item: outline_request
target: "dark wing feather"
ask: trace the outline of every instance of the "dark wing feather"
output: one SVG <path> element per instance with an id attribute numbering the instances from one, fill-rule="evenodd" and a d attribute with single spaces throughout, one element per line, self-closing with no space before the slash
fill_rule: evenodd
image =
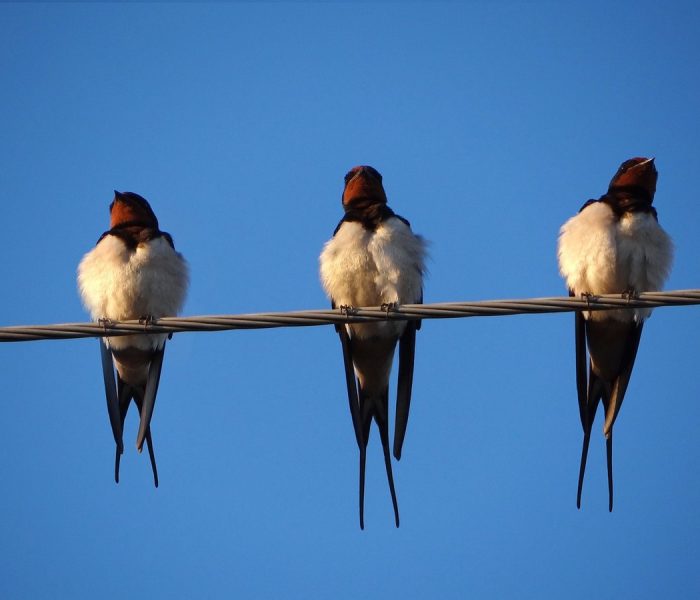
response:
<path id="1" fill-rule="evenodd" d="M 394 438 L 394 455 L 397 460 L 401 459 L 403 441 L 405 437 L 409 415 L 414 367 L 416 331 L 420 329 L 422 323 L 421 319 L 413 321 L 407 321 L 407 326 L 399 342 L 399 367 L 397 391 L 397 397 Z M 421 289 L 421 295 L 416 304 L 423 304 L 423 294 Z"/>
<path id="2" fill-rule="evenodd" d="M 355 432 L 357 444 L 360 449 L 364 449 L 366 445 L 361 427 L 361 419 L 359 409 L 359 402 L 356 383 L 349 336 L 347 329 L 344 325 L 340 324 L 335 326 L 337 332 L 340 340 L 343 354 L 344 368 L 349 405 L 353 427 Z M 336 309 L 334 300 L 331 308 Z"/>
<path id="3" fill-rule="evenodd" d="M 414 367 L 416 332 L 417 327 L 415 321 L 408 321 L 404 332 L 399 341 L 399 365 L 396 408 L 393 452 L 396 459 L 400 461 L 409 415 Z"/>
<path id="4" fill-rule="evenodd" d="M 344 367 L 349 406 L 351 415 L 352 422 L 356 437 L 357 444 L 360 449 L 366 448 L 366 439 L 362 431 L 359 402 L 352 358 L 351 346 L 349 336 L 345 327 L 342 325 L 338 332 L 341 343 L 343 354 Z"/>
<path id="5" fill-rule="evenodd" d="M 582 426 L 585 430 L 587 395 L 586 346 L 585 333 L 585 320 L 581 311 L 576 311 L 574 315 L 575 321 L 575 354 L 576 376 L 577 395 L 580 414 L 580 418 Z M 574 297 L 575 293 L 569 289 L 569 296 Z"/>
<path id="6" fill-rule="evenodd" d="M 137 448 L 140 453 L 149 428 L 154 408 L 162 367 L 165 345 L 165 341 L 162 347 L 155 351 L 151 359 L 146 385 L 140 410 L 140 424 L 137 439 Z"/>
<path id="7" fill-rule="evenodd" d="M 359 504 L 360 526 L 364 530 L 364 503 L 366 460 L 366 438 L 363 434 L 358 393 L 358 388 L 355 377 L 352 355 L 351 343 L 347 329 L 342 323 L 335 326 L 340 339 L 343 355 L 344 368 L 350 413 L 360 455 Z M 336 308 L 335 302 L 332 300 L 332 309 Z"/>
<path id="8" fill-rule="evenodd" d="M 101 360 L 105 389 L 107 406 L 109 418 L 115 442 L 117 446 L 117 454 L 123 453 L 123 422 L 120 416 L 120 408 L 114 371 L 112 356 L 111 352 L 107 346 L 104 339 L 97 340 L 100 344 Z"/>
<path id="9" fill-rule="evenodd" d="M 606 408 L 606 419 L 604 427 L 604 432 L 606 436 L 610 434 L 622 404 L 633 368 L 638 349 L 644 323 L 640 321 L 631 328 L 625 341 L 623 354 L 620 366 L 620 371 L 613 384 L 609 404 Z"/>

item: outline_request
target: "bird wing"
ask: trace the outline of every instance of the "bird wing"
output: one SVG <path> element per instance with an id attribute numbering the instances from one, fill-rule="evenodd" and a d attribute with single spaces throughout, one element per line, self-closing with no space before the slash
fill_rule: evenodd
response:
<path id="1" fill-rule="evenodd" d="M 416 321 L 408 321 L 404 332 L 399 341 L 399 364 L 396 407 L 394 439 L 393 453 L 396 459 L 400 461 L 409 415 L 414 368 L 416 332 L 418 326 Z"/>
<path id="2" fill-rule="evenodd" d="M 98 339 L 100 345 L 101 359 L 105 389 L 108 413 L 118 454 L 123 453 L 123 421 L 120 414 L 120 408 L 115 378 L 112 354 L 106 343 L 105 338 Z"/>
<path id="3" fill-rule="evenodd" d="M 625 395 L 636 357 L 643 327 L 643 321 L 633 323 L 624 341 L 624 348 L 619 372 L 613 383 L 610 400 L 606 408 L 606 418 L 604 428 L 604 432 L 606 436 L 610 436 L 613 425 L 621 407 Z"/>
<path id="4" fill-rule="evenodd" d="M 155 350 L 151 359 L 146 384 L 140 409 L 140 424 L 137 439 L 137 448 L 140 453 L 149 428 L 154 408 L 156 396 L 158 389 L 162 366 L 165 347 L 165 341 L 162 347 Z"/>
<path id="5" fill-rule="evenodd" d="M 581 423 L 585 432 L 586 426 L 587 385 L 587 363 L 585 331 L 585 320 L 582 312 L 576 311 L 574 316 L 575 318 L 575 355 L 576 377 L 577 394 Z M 569 296 L 574 297 L 575 295 L 574 290 L 569 290 Z"/>

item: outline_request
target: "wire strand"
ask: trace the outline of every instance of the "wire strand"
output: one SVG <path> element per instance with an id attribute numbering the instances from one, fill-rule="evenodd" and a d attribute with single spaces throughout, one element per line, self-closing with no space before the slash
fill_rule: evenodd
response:
<path id="1" fill-rule="evenodd" d="M 423 304 L 409 304 L 398 306 L 369 307 L 246 314 L 179 317 L 166 317 L 155 320 L 104 321 L 99 323 L 78 323 L 0 327 L 0 342 L 13 342 L 115 336 L 134 334 L 160 334 L 288 327 L 302 327 L 393 320 L 437 319 L 589 311 L 695 305 L 700 304 L 700 289 L 662 292 L 646 292 L 630 298 L 617 294 L 583 297 L 560 297 Z"/>

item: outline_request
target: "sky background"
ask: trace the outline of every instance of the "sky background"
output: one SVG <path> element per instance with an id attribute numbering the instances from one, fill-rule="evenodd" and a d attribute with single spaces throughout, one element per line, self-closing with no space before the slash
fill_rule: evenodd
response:
<path id="1" fill-rule="evenodd" d="M 603 194 L 619 163 L 632 156 L 655 156 L 660 175 L 655 203 L 661 223 L 676 242 L 676 260 L 666 289 L 700 288 L 698 251 L 700 136 L 700 4 L 639 1 L 624 3 L 555 2 L 232 4 L 0 4 L 0 210 L 2 214 L 0 324 L 9 325 L 87 321 L 75 285 L 76 266 L 106 228 L 113 188 L 145 195 L 192 269 L 185 315 L 295 310 L 328 307 L 318 280 L 318 255 L 340 219 L 343 174 L 355 164 L 371 164 L 382 172 L 390 205 L 431 242 L 425 302 L 565 295 L 555 258 L 558 229 L 586 200 Z M 135 452 L 136 411 L 127 419 L 120 485 L 113 483 L 114 445 L 106 411 L 96 339 L 0 344 L 0 482 L 0 596 L 4 598 L 347 598 L 436 597 L 563 598 L 697 598 L 700 593 L 700 468 L 698 355 L 699 307 L 657 309 L 646 326 L 632 380 L 615 429 L 615 512 L 608 514 L 601 414 L 594 427 L 581 511 L 574 505 L 582 434 L 575 398 L 572 314 L 425 321 L 418 339 L 411 417 L 402 460 L 394 465 L 402 527 L 395 529 L 376 428 L 369 442 L 365 532 L 359 530 L 357 508 L 358 453 L 347 407 L 340 346 L 332 327 L 179 334 L 168 345 L 153 426 L 161 486 L 154 490 L 148 458 Z"/>

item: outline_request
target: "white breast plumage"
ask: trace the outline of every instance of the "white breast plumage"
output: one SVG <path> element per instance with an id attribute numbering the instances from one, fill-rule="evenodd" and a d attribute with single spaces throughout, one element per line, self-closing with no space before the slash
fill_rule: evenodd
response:
<path id="1" fill-rule="evenodd" d="M 130 250 L 121 239 L 113 235 L 106 235 L 94 249 L 85 255 L 78 268 L 78 284 L 82 300 L 94 320 L 105 318 L 116 320 L 136 319 L 145 316 L 159 317 L 176 315 L 183 306 L 188 280 L 187 265 L 182 256 L 173 249 L 162 236 L 138 245 L 134 251 Z M 110 338 L 110 346 L 130 344 L 147 336 L 128 336 L 124 338 Z M 164 336 L 156 336 L 160 342 Z M 152 340 L 147 345 L 152 346 Z"/>
<path id="2" fill-rule="evenodd" d="M 560 271 L 570 289 L 577 295 L 584 293 L 597 294 L 621 293 L 632 290 L 638 292 L 660 290 L 670 270 L 673 252 L 671 240 L 652 215 L 646 212 L 628 213 L 618 220 L 609 206 L 601 201 L 591 204 L 563 225 L 560 233 L 558 253 Z M 644 319 L 651 313 L 650 309 L 636 311 L 610 311 L 607 316 L 627 320 L 635 314 L 637 319 Z M 605 314 L 593 314 L 595 318 L 605 318 Z"/>
<path id="3" fill-rule="evenodd" d="M 421 237 L 413 234 L 408 226 L 399 219 L 392 217 L 378 226 L 375 231 L 366 230 L 359 222 L 344 222 L 336 235 L 326 244 L 320 258 L 322 283 L 325 291 L 338 305 L 367 306 L 396 302 L 401 303 L 413 303 L 420 299 L 424 266 L 425 244 Z"/>
<path id="4" fill-rule="evenodd" d="M 404 304 L 417 302 L 421 300 L 425 253 L 425 241 L 419 236 L 415 235 L 405 223 L 396 217 L 390 217 L 373 231 L 367 230 L 358 222 L 344 222 L 337 233 L 325 246 L 320 258 L 320 271 L 322 284 L 328 296 L 333 299 L 336 305 L 361 306 L 375 306 L 392 303 Z"/>

